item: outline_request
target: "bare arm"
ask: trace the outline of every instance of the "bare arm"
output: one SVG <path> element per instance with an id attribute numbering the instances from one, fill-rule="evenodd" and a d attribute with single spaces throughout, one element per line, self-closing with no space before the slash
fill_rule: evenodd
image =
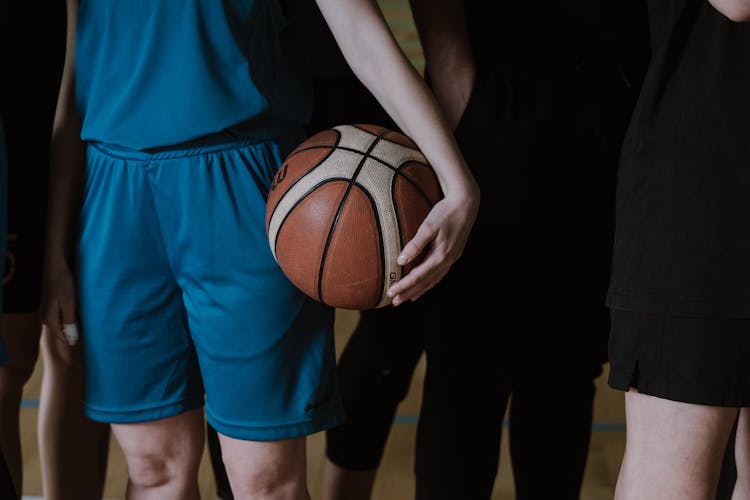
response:
<path id="1" fill-rule="evenodd" d="M 426 259 L 389 290 L 395 306 L 406 300 L 414 300 L 442 279 L 452 264 L 460 257 L 478 212 L 479 190 L 455 142 L 450 128 L 428 88 L 399 48 L 374 0 L 316 0 L 351 68 L 403 131 L 417 143 L 435 170 L 446 197 L 434 207 L 412 240 L 404 248 L 398 263 L 403 265 L 415 259 L 427 248 Z"/>
<path id="2" fill-rule="evenodd" d="M 426 71 L 430 78 L 433 91 L 446 116 L 451 127 L 455 129 L 462 116 L 472 92 L 476 71 L 474 56 L 470 40 L 464 0 L 410 0 L 426 59 Z"/>
<path id="3" fill-rule="evenodd" d="M 41 313 L 44 324 L 53 331 L 62 333 L 62 323 L 75 323 L 75 292 L 72 279 L 71 264 L 77 220 L 81 202 L 85 153 L 85 147 L 80 138 L 80 124 L 75 107 L 75 37 L 78 0 L 67 0 L 68 13 L 65 62 L 52 133 L 48 220 L 45 248 L 44 281 Z"/>
<path id="4" fill-rule="evenodd" d="M 750 0 L 709 0 L 710 2 L 717 10 L 730 19 L 736 22 L 746 22 L 750 21 Z"/>

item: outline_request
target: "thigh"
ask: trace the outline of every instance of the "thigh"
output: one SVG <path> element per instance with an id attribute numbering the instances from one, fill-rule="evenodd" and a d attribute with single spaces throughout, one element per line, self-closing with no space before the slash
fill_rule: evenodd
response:
<path id="1" fill-rule="evenodd" d="M 111 423 L 140 422 L 172 416 L 203 405 L 203 393 L 193 345 L 187 330 L 181 294 L 174 280 L 154 207 L 151 189 L 145 172 L 147 164 L 122 159 L 91 146 L 88 151 L 85 194 L 81 217 L 77 262 L 78 301 L 86 368 L 85 395 L 87 413 L 92 419 Z"/>
<path id="2" fill-rule="evenodd" d="M 715 495 L 723 454 L 737 414 L 737 408 L 703 406 L 678 402 L 647 395 L 631 390 L 626 395 L 626 413 L 627 435 L 626 452 L 616 498 L 661 499 L 708 499 Z"/>
<path id="3" fill-rule="evenodd" d="M 281 488 L 289 484 L 296 485 L 304 489 L 306 481 L 306 438 L 304 437 L 265 442 L 240 440 L 219 433 L 223 460 L 227 467 L 230 482 L 235 496 L 248 498 L 253 493 L 264 490 L 264 486 Z"/>
<path id="4" fill-rule="evenodd" d="M 333 329 L 334 310 L 306 297 L 287 280 L 272 256 L 265 230 L 265 202 L 268 186 L 281 160 L 283 146 L 277 143 L 263 143 L 203 151 L 175 164 L 164 162 L 154 174 L 157 207 L 168 242 L 167 250 L 186 307 L 189 328 L 198 354 L 206 392 L 206 412 L 210 423 L 221 434 L 239 439 L 263 441 L 289 438 L 316 432 L 340 423 L 343 417 L 336 381 Z"/>

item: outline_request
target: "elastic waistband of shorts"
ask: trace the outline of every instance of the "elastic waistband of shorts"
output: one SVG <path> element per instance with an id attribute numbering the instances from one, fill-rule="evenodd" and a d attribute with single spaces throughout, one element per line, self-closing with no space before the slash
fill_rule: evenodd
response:
<path id="1" fill-rule="evenodd" d="M 114 144 L 92 141 L 88 142 L 88 148 L 92 148 L 107 156 L 123 159 L 148 162 L 214 154 L 223 152 L 256 147 L 261 148 L 271 146 L 277 146 L 283 152 L 290 151 L 305 138 L 303 131 L 297 130 L 273 139 L 259 140 L 233 138 L 223 134 L 214 134 L 173 146 L 144 150 L 136 150 Z"/>

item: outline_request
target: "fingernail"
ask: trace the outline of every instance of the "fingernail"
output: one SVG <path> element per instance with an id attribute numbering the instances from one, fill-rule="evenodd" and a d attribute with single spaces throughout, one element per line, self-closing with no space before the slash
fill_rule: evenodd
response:
<path id="1" fill-rule="evenodd" d="M 72 346 L 76 344 L 79 338 L 79 334 L 78 329 L 76 323 L 72 324 L 63 324 L 63 333 L 68 343 Z"/>
<path id="2" fill-rule="evenodd" d="M 406 257 L 404 254 L 400 254 L 397 260 L 397 261 L 399 265 L 404 265 L 406 262 Z"/>
<path id="3" fill-rule="evenodd" d="M 399 297 L 397 297 L 393 299 L 392 304 L 394 307 L 398 307 L 401 303 L 401 301 Z"/>

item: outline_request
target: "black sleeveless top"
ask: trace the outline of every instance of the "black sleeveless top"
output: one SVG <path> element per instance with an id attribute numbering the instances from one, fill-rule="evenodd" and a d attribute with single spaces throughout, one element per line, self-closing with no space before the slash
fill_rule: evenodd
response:
<path id="1" fill-rule="evenodd" d="M 703 317 L 750 317 L 750 24 L 735 24 L 713 8 L 707 0 L 649 0 L 649 7 L 653 50 L 652 61 L 623 148 L 618 187 L 617 225 L 609 303 L 615 309 Z"/>

